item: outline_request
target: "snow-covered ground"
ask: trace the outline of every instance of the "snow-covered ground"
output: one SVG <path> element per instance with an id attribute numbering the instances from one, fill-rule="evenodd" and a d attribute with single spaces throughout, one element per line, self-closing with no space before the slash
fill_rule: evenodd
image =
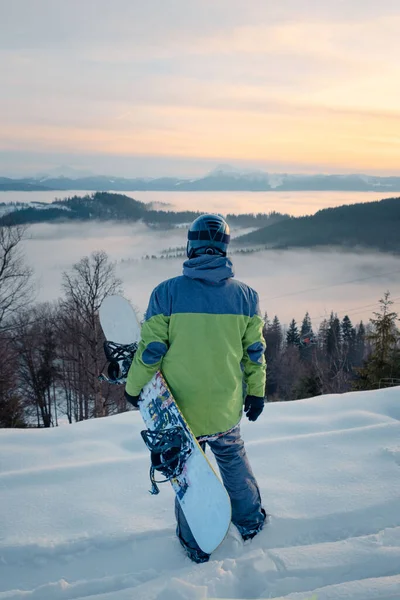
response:
<path id="1" fill-rule="evenodd" d="M 99 600 L 187 600 L 280 598 L 324 600 L 400 600 L 400 387 L 382 391 L 322 397 L 297 402 L 268 404 L 257 423 L 243 422 L 243 434 L 267 511 L 272 515 L 270 523 L 254 540 L 243 544 L 233 526 L 209 563 L 196 566 L 185 556 L 174 535 L 173 494 L 167 483 L 157 498 L 148 495 L 148 455 L 139 434 L 142 424 L 137 411 L 51 430 L 0 430 L 0 600 L 67 600 L 89 598 Z"/>

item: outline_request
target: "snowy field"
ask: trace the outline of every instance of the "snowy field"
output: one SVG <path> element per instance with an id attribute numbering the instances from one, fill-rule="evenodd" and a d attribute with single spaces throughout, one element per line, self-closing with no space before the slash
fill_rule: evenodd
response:
<path id="1" fill-rule="evenodd" d="M 303 401 L 267 405 L 261 418 L 254 424 L 243 421 L 243 435 L 271 522 L 254 540 L 243 544 L 233 526 L 209 563 L 196 566 L 186 557 L 174 535 L 173 496 L 167 483 L 158 497 L 149 496 L 148 455 L 139 435 L 142 425 L 138 412 L 47 430 L 0 430 L 0 600 L 95 600 L 175 600 L 288 598 L 299 600 L 400 600 L 400 387 L 382 391 L 322 397 Z"/>

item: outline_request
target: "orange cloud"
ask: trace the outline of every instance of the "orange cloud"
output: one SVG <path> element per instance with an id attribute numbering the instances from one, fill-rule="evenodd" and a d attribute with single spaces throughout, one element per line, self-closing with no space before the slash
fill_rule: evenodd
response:
<path id="1" fill-rule="evenodd" d="M 106 154 L 174 156 L 304 164 L 320 164 L 322 168 L 368 170 L 398 170 L 400 162 L 400 35 L 400 15 L 348 22 L 306 19 L 275 24 L 238 26 L 219 32 L 180 35 L 177 43 L 171 35 L 166 47 L 154 39 L 139 48 L 135 39 L 126 38 L 108 51 L 107 41 L 102 49 L 94 44 L 79 50 L 79 57 L 54 56 L 45 51 L 17 57 L 3 78 L 5 94 L 0 98 L 0 148 L 100 153 Z"/>
<path id="2" fill-rule="evenodd" d="M 352 166 L 358 169 L 397 169 L 400 161 L 400 115 L 383 118 L 378 113 L 356 114 L 351 111 L 314 110 L 312 106 L 290 110 L 290 105 L 282 115 L 278 109 L 267 111 L 230 110 L 177 106 L 138 106 L 117 120 L 109 121 L 102 126 L 98 124 L 91 127 L 63 127 L 28 125 L 3 125 L 0 129 L 0 136 L 15 148 L 22 146 L 32 148 L 39 142 L 46 149 L 115 154 L 151 155 L 212 158 L 244 159 L 262 161 L 309 163 L 334 166 L 338 168 Z"/>

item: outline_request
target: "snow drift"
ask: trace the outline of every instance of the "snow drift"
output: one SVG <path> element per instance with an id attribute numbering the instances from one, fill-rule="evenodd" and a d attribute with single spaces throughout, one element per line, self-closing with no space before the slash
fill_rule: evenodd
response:
<path id="1" fill-rule="evenodd" d="M 194 565 L 185 556 L 174 534 L 173 494 L 167 483 L 157 498 L 148 495 L 148 454 L 138 433 L 143 426 L 137 411 L 48 430 L 0 430 L 0 600 L 76 600 L 90 597 L 103 600 L 179 600 L 280 598 L 324 600 L 400 600 L 400 387 L 381 391 L 320 397 L 303 401 L 268 404 L 261 418 L 254 424 L 243 421 L 243 435 L 271 522 L 253 541 L 243 544 L 234 526 L 208 564 Z"/>

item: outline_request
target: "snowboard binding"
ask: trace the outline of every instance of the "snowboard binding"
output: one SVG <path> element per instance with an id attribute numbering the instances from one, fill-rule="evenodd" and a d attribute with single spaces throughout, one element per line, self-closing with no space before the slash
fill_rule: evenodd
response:
<path id="1" fill-rule="evenodd" d="M 112 384 L 124 384 L 126 381 L 127 375 L 134 356 L 137 349 L 137 343 L 123 345 L 110 341 L 105 341 L 103 345 L 106 358 L 109 363 L 107 370 L 107 375 L 103 374 L 100 375 L 99 379 Z"/>
<path id="2" fill-rule="evenodd" d="M 152 485 L 151 494 L 155 495 L 159 493 L 158 483 L 164 483 L 179 476 L 182 472 L 186 461 L 192 451 L 189 441 L 181 426 L 156 431 L 144 430 L 141 433 L 143 439 L 151 454 L 150 480 Z M 155 471 L 158 471 L 166 478 L 162 480 L 155 480 Z"/>

